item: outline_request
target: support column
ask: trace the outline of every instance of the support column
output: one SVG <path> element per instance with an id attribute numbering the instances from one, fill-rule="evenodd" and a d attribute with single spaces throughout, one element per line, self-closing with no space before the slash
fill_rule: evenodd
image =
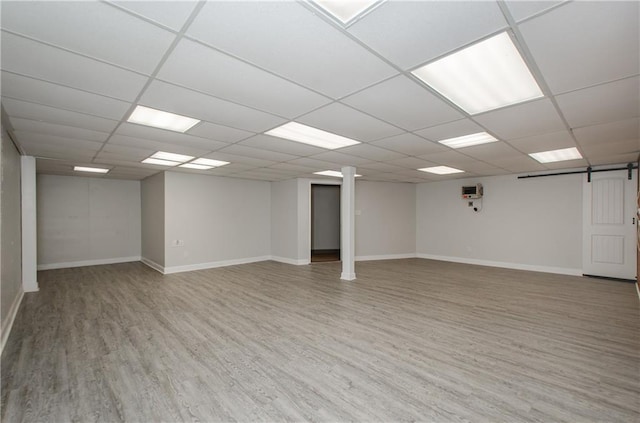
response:
<path id="1" fill-rule="evenodd" d="M 27 156 L 21 156 L 21 207 L 22 229 L 22 283 L 24 292 L 33 292 L 39 290 L 37 279 L 37 237 L 36 206 L 36 162 L 35 157 Z"/>
<path id="2" fill-rule="evenodd" d="M 341 279 L 349 281 L 356 279 L 355 268 L 355 171 L 355 167 L 342 167 L 343 180 L 341 190 L 341 254 L 342 268 Z"/>

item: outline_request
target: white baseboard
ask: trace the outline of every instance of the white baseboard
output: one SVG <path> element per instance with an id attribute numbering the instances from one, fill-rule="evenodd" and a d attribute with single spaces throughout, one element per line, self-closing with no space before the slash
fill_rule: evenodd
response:
<path id="1" fill-rule="evenodd" d="M 403 259 L 412 258 L 416 258 L 416 253 L 405 253 L 403 254 L 395 254 L 381 255 L 359 256 L 355 256 L 355 261 L 365 261 L 384 260 Z"/>
<path id="2" fill-rule="evenodd" d="M 478 259 L 435 255 L 419 253 L 415 256 L 421 258 L 452 262 L 477 265 L 487 266 L 530 271 L 559 274 L 575 276 L 582 276 L 582 269 L 556 267 L 548 266 L 542 266 L 505 262 L 501 262 Z"/>
<path id="3" fill-rule="evenodd" d="M 164 274 L 170 274 L 190 271 L 201 270 L 220 267 L 258 262 L 270 260 L 272 256 L 258 256 L 260 257 L 255 257 L 235 259 L 220 261 L 205 263 L 201 263 L 189 265 L 166 267 L 164 267 Z"/>
<path id="4" fill-rule="evenodd" d="M 271 255 L 270 260 L 287 264 L 294 265 L 307 265 L 309 264 L 309 260 L 305 259 L 294 259 L 277 256 L 272 256 Z"/>
<path id="5" fill-rule="evenodd" d="M 24 292 L 20 286 L 18 295 L 15 298 L 12 304 L 5 320 L 2 325 L 1 331 L 0 348 L 0 355 L 4 349 L 20 306 L 21 303 L 24 296 Z"/>
<path id="6" fill-rule="evenodd" d="M 154 270 L 155 270 L 162 274 L 165 274 L 164 266 L 161 265 L 151 260 L 141 256 L 140 260 L 141 262 Z"/>
<path id="7" fill-rule="evenodd" d="M 67 268 L 90 266 L 98 265 L 111 264 L 130 262 L 141 261 L 141 256 L 132 256 L 130 257 L 122 257 L 105 259 L 87 260 L 83 261 L 67 262 L 60 263 L 42 264 L 37 266 L 37 270 L 47 270 Z"/>

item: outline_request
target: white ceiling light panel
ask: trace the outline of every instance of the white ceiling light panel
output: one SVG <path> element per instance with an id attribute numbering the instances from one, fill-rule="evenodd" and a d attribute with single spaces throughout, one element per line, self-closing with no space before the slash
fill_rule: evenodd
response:
<path id="1" fill-rule="evenodd" d="M 81 166 L 74 166 L 73 170 L 76 171 L 82 172 L 97 173 L 104 174 L 108 173 L 110 169 L 104 168 L 89 167 Z"/>
<path id="2" fill-rule="evenodd" d="M 325 171 L 314 172 L 314 174 L 325 176 L 328 176 L 342 178 L 343 176 L 342 172 L 330 170 L 327 170 Z M 359 177 L 362 175 L 356 174 L 355 173 L 355 177 Z"/>
<path id="3" fill-rule="evenodd" d="M 200 122 L 200 120 L 163 111 L 158 110 L 143 106 L 138 105 L 128 119 L 128 122 L 184 133 L 185 132 Z"/>
<path id="4" fill-rule="evenodd" d="M 485 132 L 481 132 L 473 134 L 446 139 L 438 141 L 440 143 L 448 146 L 455 149 L 460 148 L 489 143 L 498 141 L 495 137 Z"/>
<path id="5" fill-rule="evenodd" d="M 151 157 L 141 161 L 141 163 L 147 164 L 151 164 L 165 166 L 173 167 L 181 164 L 180 163 L 180 162 L 151 158 Z"/>
<path id="6" fill-rule="evenodd" d="M 560 149 L 541 152 L 535 153 L 531 153 L 528 155 L 536 160 L 541 163 L 550 163 L 554 162 L 581 159 L 582 156 L 575 146 L 570 148 Z"/>
<path id="7" fill-rule="evenodd" d="M 328 149 L 335 149 L 357 144 L 361 142 L 325 131 L 295 122 L 290 122 L 281 126 L 265 132 L 265 134 L 311 145 Z"/>
<path id="8" fill-rule="evenodd" d="M 159 151 L 150 156 L 150 158 L 163 160 L 176 162 L 183 163 L 195 158 L 192 156 L 185 155 L 167 152 Z"/>
<path id="9" fill-rule="evenodd" d="M 437 60 L 413 71 L 414 75 L 464 110 L 472 115 L 542 97 L 543 93 L 511 39 L 508 33 L 504 32 L 495 36 Z"/>
<path id="10" fill-rule="evenodd" d="M 458 173 L 463 173 L 464 171 L 462 170 L 446 166 L 434 166 L 436 167 L 432 167 L 417 169 L 420 171 L 436 174 L 441 175 L 453 174 Z"/>

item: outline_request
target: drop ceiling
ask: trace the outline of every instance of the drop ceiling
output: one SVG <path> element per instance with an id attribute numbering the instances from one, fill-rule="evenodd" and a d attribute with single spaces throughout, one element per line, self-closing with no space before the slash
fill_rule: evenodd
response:
<path id="1" fill-rule="evenodd" d="M 1 52 L 3 125 L 24 154 L 37 157 L 37 172 L 70 175 L 74 165 L 111 168 L 107 178 L 141 179 L 168 169 L 139 162 L 159 150 L 232 162 L 208 171 L 181 169 L 175 171 L 274 181 L 313 176 L 314 172 L 355 165 L 362 180 L 420 182 L 475 176 L 512 174 L 636 161 L 640 150 L 639 2 L 382 1 L 345 25 L 310 2 L 170 1 L 1 2 Z M 543 98 L 471 116 L 414 77 L 410 71 L 504 31 L 509 33 L 544 93 Z M 356 140 L 361 144 L 331 151 L 264 135 L 268 131 L 291 120 Z M 127 123 L 127 119 L 137 104 L 203 120 L 184 134 Z M 529 153 L 577 146 L 584 159 L 543 165 L 529 157 Z M 486 131 L 500 141 L 454 150 L 436 141 Z M 463 169 L 465 173 L 439 176 L 416 171 L 431 166 L 447 166 Z"/>

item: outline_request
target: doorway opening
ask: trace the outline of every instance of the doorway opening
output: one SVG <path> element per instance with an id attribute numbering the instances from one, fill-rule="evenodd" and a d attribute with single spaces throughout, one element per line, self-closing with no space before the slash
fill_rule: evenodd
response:
<path id="1" fill-rule="evenodd" d="M 340 261 L 340 185 L 331 185 L 311 184 L 311 262 L 331 262 Z"/>

